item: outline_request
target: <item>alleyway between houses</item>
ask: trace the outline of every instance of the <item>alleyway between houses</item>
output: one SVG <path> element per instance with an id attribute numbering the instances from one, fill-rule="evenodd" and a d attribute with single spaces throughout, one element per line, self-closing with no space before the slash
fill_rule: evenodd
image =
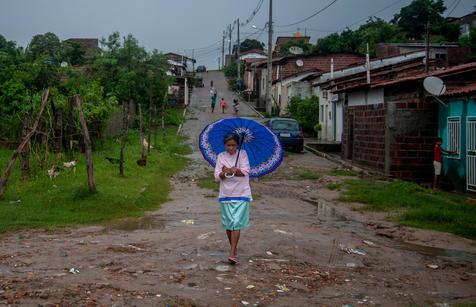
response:
<path id="1" fill-rule="evenodd" d="M 209 92 L 211 80 L 218 89 L 218 99 L 223 97 L 231 104 L 234 94 L 228 90 L 222 72 L 203 73 L 205 87 L 194 89 L 183 131 L 193 149 L 189 166 L 172 179 L 174 188 L 169 201 L 158 210 L 141 218 L 116 221 L 103 225 L 48 231 L 23 231 L 2 235 L 0 249 L 0 305 L 83 306 L 370 306 L 444 306 L 461 302 L 476 302 L 476 247 L 472 241 L 444 233 L 404 228 L 382 219 L 383 215 L 355 210 L 358 206 L 336 202 L 339 192 L 326 189 L 327 184 L 343 180 L 326 174 L 338 165 L 309 153 L 287 153 L 283 164 L 275 174 L 251 182 L 254 198 L 251 209 L 251 227 L 242 233 L 238 252 L 240 265 L 227 265 L 228 243 L 220 223 L 215 191 L 201 188 L 196 184 L 200 179 L 211 175 L 212 170 L 202 158 L 197 146 L 198 133 L 209 123 L 224 116 L 232 116 L 230 107 L 223 116 L 220 112 L 210 113 Z M 323 174 L 320 179 L 310 180 L 299 178 L 299 173 L 307 170 Z M 239 115 L 259 119 L 255 112 L 242 103 Z"/>

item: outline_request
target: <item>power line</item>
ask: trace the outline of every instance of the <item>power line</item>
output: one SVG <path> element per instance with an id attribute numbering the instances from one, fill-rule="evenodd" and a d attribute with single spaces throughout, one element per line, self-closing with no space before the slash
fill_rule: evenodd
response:
<path id="1" fill-rule="evenodd" d="M 248 25 L 254 18 L 261 8 L 264 1 L 265 0 L 259 0 L 257 5 L 256 7 L 251 14 L 249 18 L 245 20 L 245 22 L 240 23 L 240 27 L 241 25 L 242 27 Z"/>
<path id="2" fill-rule="evenodd" d="M 341 31 L 347 28 L 349 28 L 363 21 L 368 19 L 370 17 L 380 13 L 397 4 L 405 0 L 398 0 L 379 10 L 378 11 L 371 14 L 345 27 L 340 30 Z"/>
<path id="3" fill-rule="evenodd" d="M 453 13 L 453 12 L 459 4 L 461 1 L 462 0 L 455 0 L 451 6 L 450 7 L 454 4 L 455 4 L 451 10 L 446 16 L 447 17 Z"/>
<path id="4" fill-rule="evenodd" d="M 332 2 L 327 5 L 323 8 L 319 10 L 310 16 L 307 17 L 301 20 L 290 24 L 284 25 L 273 25 L 276 27 L 287 27 L 299 24 L 312 18 L 321 13 L 338 1 L 339 0 L 333 0 Z"/>

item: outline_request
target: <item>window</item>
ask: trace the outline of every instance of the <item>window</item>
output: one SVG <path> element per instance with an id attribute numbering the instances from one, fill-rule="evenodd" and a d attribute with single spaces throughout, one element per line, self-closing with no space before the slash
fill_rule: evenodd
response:
<path id="1" fill-rule="evenodd" d="M 323 99 L 328 99 L 328 92 L 327 91 L 323 91 L 322 94 Z"/>
<path id="2" fill-rule="evenodd" d="M 449 151 L 453 151 L 457 153 L 457 155 L 448 155 L 448 158 L 460 159 L 461 131 L 461 118 L 459 117 L 448 117 L 447 120 L 447 139 L 448 143 L 446 149 Z"/>
<path id="3" fill-rule="evenodd" d="M 320 119 L 321 122 L 325 121 L 324 120 L 324 106 L 321 106 Z"/>

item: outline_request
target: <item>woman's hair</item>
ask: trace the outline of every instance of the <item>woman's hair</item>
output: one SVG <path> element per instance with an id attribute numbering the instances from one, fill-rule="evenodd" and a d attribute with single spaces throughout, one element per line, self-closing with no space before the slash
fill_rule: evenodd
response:
<path id="1" fill-rule="evenodd" d="M 225 136 L 223 142 L 225 143 L 229 141 L 230 140 L 235 140 L 236 143 L 239 144 L 240 138 L 238 134 L 234 133 L 230 133 L 226 135 Z"/>

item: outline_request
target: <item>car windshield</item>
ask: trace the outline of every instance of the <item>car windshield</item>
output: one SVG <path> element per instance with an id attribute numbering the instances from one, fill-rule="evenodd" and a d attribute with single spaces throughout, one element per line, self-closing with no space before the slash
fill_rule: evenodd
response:
<path id="1" fill-rule="evenodd" d="M 295 131 L 299 131 L 299 125 L 297 122 L 293 121 L 285 120 L 286 121 L 282 120 L 281 121 L 277 120 L 278 121 L 273 121 L 271 124 L 271 128 L 275 130 L 282 130 Z"/>

